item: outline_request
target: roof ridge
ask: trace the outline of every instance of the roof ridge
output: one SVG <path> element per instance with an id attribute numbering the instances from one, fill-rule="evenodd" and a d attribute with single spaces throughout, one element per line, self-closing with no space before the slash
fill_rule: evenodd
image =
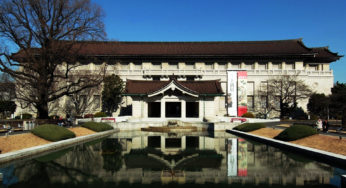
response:
<path id="1" fill-rule="evenodd" d="M 239 43 L 264 42 L 278 42 L 297 41 L 302 41 L 302 38 L 298 38 L 296 39 L 287 39 L 269 40 L 242 40 L 236 41 L 238 40 L 232 41 L 119 41 L 113 40 L 115 41 L 106 40 L 102 41 L 96 40 L 75 41 L 77 43 L 91 42 L 92 43 Z M 65 40 L 63 40 L 67 42 L 69 41 Z"/>

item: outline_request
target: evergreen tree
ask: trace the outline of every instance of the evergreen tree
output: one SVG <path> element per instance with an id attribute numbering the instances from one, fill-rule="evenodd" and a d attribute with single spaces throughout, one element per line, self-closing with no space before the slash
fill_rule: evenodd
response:
<path id="1" fill-rule="evenodd" d="M 122 100 L 122 96 L 121 96 L 124 90 L 124 86 L 122 79 L 117 75 L 111 74 L 113 75 L 105 77 L 104 82 L 102 94 L 102 108 L 108 115 L 112 115 L 112 112 L 115 112 L 118 108 Z"/>

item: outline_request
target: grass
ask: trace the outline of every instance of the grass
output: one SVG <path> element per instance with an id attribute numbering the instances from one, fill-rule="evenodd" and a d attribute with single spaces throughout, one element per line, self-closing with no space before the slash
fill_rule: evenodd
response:
<path id="1" fill-rule="evenodd" d="M 111 130 L 114 128 L 108 124 L 104 123 L 91 122 L 87 122 L 81 125 L 81 126 L 85 128 L 89 129 L 96 132 L 100 132 L 104 131 Z"/>
<path id="2" fill-rule="evenodd" d="M 294 125 L 290 127 L 281 132 L 280 134 L 273 138 L 284 141 L 292 141 L 296 140 L 309 136 L 316 134 L 317 134 L 317 130 L 312 127 L 304 125 Z"/>
<path id="3" fill-rule="evenodd" d="M 53 141 L 53 142 L 67 139 L 76 137 L 76 135 L 71 131 L 63 127 L 57 126 L 59 125 L 47 124 L 43 124 L 31 130 L 32 133 L 37 136 L 49 141 Z"/>
<path id="4" fill-rule="evenodd" d="M 232 128 L 235 130 L 246 132 L 250 132 L 261 128 L 265 128 L 266 127 L 265 124 L 261 123 L 243 123 L 245 124 L 237 125 L 239 126 Z"/>

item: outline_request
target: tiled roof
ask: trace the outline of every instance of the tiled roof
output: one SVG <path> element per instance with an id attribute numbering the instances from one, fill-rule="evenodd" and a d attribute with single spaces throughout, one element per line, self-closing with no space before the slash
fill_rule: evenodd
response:
<path id="1" fill-rule="evenodd" d="M 126 94 L 142 94 L 146 95 L 155 92 L 168 85 L 173 80 L 165 81 L 157 81 L 135 80 L 127 80 L 126 84 L 125 93 Z M 175 80 L 176 83 L 186 88 L 192 92 L 198 94 L 198 95 L 209 94 L 223 94 L 221 87 L 220 81 L 219 80 L 197 81 L 177 81 Z"/>
<path id="2" fill-rule="evenodd" d="M 74 44 L 74 48 L 77 53 L 82 56 L 103 57 L 103 56 L 122 57 L 158 57 L 162 56 L 173 57 L 179 56 L 190 57 L 198 56 L 209 57 L 217 56 L 222 57 L 226 56 L 247 57 L 260 57 L 291 56 L 300 56 L 314 59 L 315 58 L 324 57 L 331 62 L 343 57 L 335 53 L 330 52 L 328 56 L 325 56 L 324 52 L 316 48 L 309 48 L 304 45 L 301 39 L 292 39 L 290 40 L 255 41 L 234 41 L 212 42 L 129 42 L 107 41 L 79 41 Z M 20 51 L 14 55 L 18 58 L 24 58 L 24 52 Z M 33 49 L 33 51 L 37 51 L 37 49 Z M 320 56 L 319 53 L 323 53 Z"/>

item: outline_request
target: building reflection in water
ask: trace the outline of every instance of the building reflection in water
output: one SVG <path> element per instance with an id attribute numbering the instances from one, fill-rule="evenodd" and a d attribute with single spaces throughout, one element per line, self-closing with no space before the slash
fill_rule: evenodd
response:
<path id="1" fill-rule="evenodd" d="M 214 133 L 210 136 L 208 132 L 182 133 L 173 134 L 144 132 L 121 132 L 113 135 L 109 138 L 77 146 L 28 161 L 17 163 L 14 174 L 19 178 L 19 184 L 36 183 L 43 185 L 58 184 L 89 182 L 110 182 L 117 183 L 122 182 L 148 184 L 160 182 L 164 184 L 173 182 L 181 184 L 186 183 L 195 183 L 199 184 L 210 183 L 242 184 L 293 185 L 300 185 L 329 184 L 334 175 L 334 168 L 328 165 L 304 158 L 300 156 L 284 152 L 276 148 L 242 139 L 227 133 Z"/>

